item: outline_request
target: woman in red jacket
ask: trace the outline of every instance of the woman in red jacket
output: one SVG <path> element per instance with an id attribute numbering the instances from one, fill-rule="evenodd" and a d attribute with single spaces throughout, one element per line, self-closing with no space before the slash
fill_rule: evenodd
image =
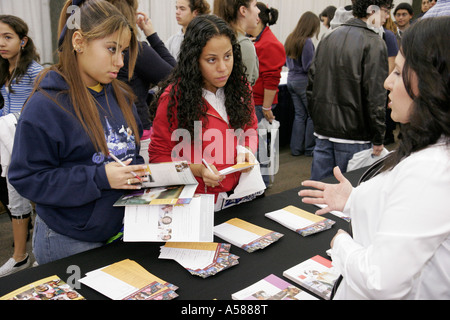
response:
<path id="1" fill-rule="evenodd" d="M 268 8 L 263 2 L 258 2 L 257 5 L 260 11 L 259 16 L 259 21 L 256 28 L 250 32 L 255 39 L 255 46 L 259 61 L 259 77 L 253 88 L 253 92 L 255 103 L 256 114 L 259 122 L 262 118 L 266 118 L 271 123 L 275 118 L 271 110 L 278 104 L 278 88 L 280 81 L 282 68 L 285 64 L 286 60 L 286 54 L 284 46 L 276 37 L 271 30 L 269 26 L 274 25 L 278 19 L 278 10 L 273 8 Z M 263 169 L 263 163 L 267 162 L 265 156 L 266 153 L 263 149 L 266 143 L 261 142 L 259 150 L 259 159 Z M 269 176 L 263 175 L 266 186 L 270 186 Z"/>
<path id="2" fill-rule="evenodd" d="M 240 162 L 252 160 L 257 147 L 257 123 L 251 91 L 245 75 L 239 46 L 233 31 L 223 20 L 213 15 L 203 15 L 194 19 L 187 29 L 177 65 L 168 80 L 161 85 L 161 89 L 151 107 L 151 114 L 154 114 L 153 129 L 149 151 L 150 162 L 154 163 L 187 160 L 194 175 L 199 183 L 196 193 L 208 193 L 217 195 L 221 192 L 228 192 L 234 189 L 239 181 L 240 173 L 229 174 L 225 177 L 219 176 L 218 171 Z M 203 158 L 211 166 L 213 173 L 202 162 Z"/>

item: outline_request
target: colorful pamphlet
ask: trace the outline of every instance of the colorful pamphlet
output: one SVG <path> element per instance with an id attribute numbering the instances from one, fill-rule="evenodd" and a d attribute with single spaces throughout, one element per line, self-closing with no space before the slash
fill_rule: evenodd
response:
<path id="1" fill-rule="evenodd" d="M 166 243 L 165 246 L 161 247 L 159 258 L 175 260 L 177 262 L 192 274 L 204 278 L 214 275 L 222 271 L 238 264 L 239 257 L 230 253 L 231 244 L 222 243 Z"/>
<path id="2" fill-rule="evenodd" d="M 319 299 L 280 278 L 272 274 L 244 289 L 232 294 L 232 299 L 235 300 L 317 300 Z"/>
<path id="3" fill-rule="evenodd" d="M 235 172 L 245 170 L 253 167 L 258 164 L 257 163 L 253 163 L 246 162 L 242 163 L 239 163 L 219 171 L 220 175 L 227 175 Z"/>
<path id="4" fill-rule="evenodd" d="M 316 294 L 324 299 L 329 300 L 331 296 L 331 294 L 334 284 L 340 275 L 332 265 L 331 261 L 318 255 L 317 255 L 283 272 L 283 276 L 293 281 L 308 290 Z"/>
<path id="5" fill-rule="evenodd" d="M 193 174 L 188 163 L 184 161 L 180 162 L 176 162 L 152 164 L 148 164 L 146 171 L 147 175 L 145 178 L 141 189 L 125 193 L 113 206 L 134 206 L 163 205 L 168 204 L 172 205 L 179 204 L 186 204 L 190 202 L 195 193 L 198 183 Z"/>
<path id="6" fill-rule="evenodd" d="M 313 214 L 293 206 L 289 206 L 279 210 L 271 212 L 265 214 L 265 216 L 271 219 L 276 221 L 287 228 L 296 232 L 303 236 L 308 236 L 331 228 L 335 221 Z"/>
<path id="7" fill-rule="evenodd" d="M 213 241 L 214 233 L 214 195 L 195 195 L 190 204 L 182 205 L 136 206 L 126 206 L 124 220 L 124 233 L 123 240 L 126 242 L 209 242 Z"/>
<path id="8" fill-rule="evenodd" d="M 229 220 L 226 222 L 214 227 L 214 234 L 219 237 L 232 244 L 241 248 L 250 253 L 260 249 L 263 249 L 280 239 L 283 235 L 283 234 L 267 229 L 258 226 L 237 218 Z"/>
<path id="9" fill-rule="evenodd" d="M 85 300 L 85 298 L 79 294 L 76 290 L 72 289 L 68 284 L 63 281 L 57 276 L 53 274 L 53 276 L 45 278 L 22 287 L 0 298 L 0 300 Z"/>
<path id="10" fill-rule="evenodd" d="M 179 296 L 175 291 L 179 288 L 163 280 L 152 274 L 134 261 L 126 259 L 105 267 L 87 273 L 85 277 L 78 281 L 90 287 L 113 300 L 171 300 Z"/>

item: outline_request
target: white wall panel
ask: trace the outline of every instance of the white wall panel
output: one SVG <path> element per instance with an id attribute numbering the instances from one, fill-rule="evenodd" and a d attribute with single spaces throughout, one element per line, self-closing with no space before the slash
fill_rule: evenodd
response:
<path id="1" fill-rule="evenodd" d="M 29 28 L 29 35 L 33 40 L 37 48 L 41 58 L 41 63 L 49 63 L 53 61 L 51 30 L 49 7 L 49 0 L 0 0 L 0 14 L 8 14 L 17 16 L 23 19 L 27 24 Z"/>

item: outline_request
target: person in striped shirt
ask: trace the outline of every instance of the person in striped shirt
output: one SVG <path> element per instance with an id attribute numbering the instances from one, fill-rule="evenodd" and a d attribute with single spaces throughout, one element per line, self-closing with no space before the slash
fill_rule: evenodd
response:
<path id="1" fill-rule="evenodd" d="M 0 138 L 2 171 L 1 175 L 6 178 L 9 165 L 17 119 L 24 104 L 33 90 L 35 79 L 43 68 L 38 62 L 39 58 L 32 40 L 28 35 L 28 26 L 22 19 L 9 15 L 0 15 L 0 90 L 4 101 L 3 106 L 0 110 Z M 0 269 L 0 277 L 19 271 L 31 265 L 30 257 L 27 252 L 26 245 L 31 225 L 31 219 L 32 207 L 30 201 L 22 197 L 7 180 L 8 199 L 11 216 L 14 239 L 14 254 Z"/>

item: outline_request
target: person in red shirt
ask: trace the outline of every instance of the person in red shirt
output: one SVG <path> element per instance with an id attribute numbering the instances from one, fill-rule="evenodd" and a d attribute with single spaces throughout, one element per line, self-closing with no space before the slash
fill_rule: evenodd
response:
<path id="1" fill-rule="evenodd" d="M 255 108 L 258 122 L 265 118 L 271 123 L 275 118 L 272 111 L 278 103 L 278 94 L 282 68 L 285 64 L 286 60 L 286 54 L 284 46 L 276 37 L 271 30 L 269 26 L 274 25 L 278 19 L 278 10 L 274 8 L 268 8 L 264 3 L 258 2 L 257 5 L 260 10 L 259 17 L 259 21 L 256 28 L 251 31 L 251 35 L 255 38 L 255 46 L 259 61 L 259 77 L 253 88 L 253 93 L 255 104 Z M 263 148 L 264 141 L 261 141 L 258 154 L 261 165 L 261 169 L 263 169 L 266 155 Z M 271 178 L 263 173 L 264 181 L 267 187 L 271 185 Z"/>
<path id="2" fill-rule="evenodd" d="M 214 194 L 217 200 L 219 193 L 232 191 L 238 185 L 241 172 L 236 172 L 223 177 L 217 172 L 239 162 L 253 161 L 257 145 L 257 123 L 252 96 L 251 88 L 245 75 L 239 46 L 234 32 L 225 21 L 214 15 L 202 15 L 194 19 L 188 26 L 181 49 L 178 63 L 168 80 L 164 83 L 151 106 L 151 112 L 154 116 L 153 129 L 149 151 L 150 163 L 170 162 L 184 160 L 188 162 L 193 173 L 199 183 L 196 192 L 200 194 Z M 211 166 L 212 172 L 202 163 L 203 158 Z"/>

